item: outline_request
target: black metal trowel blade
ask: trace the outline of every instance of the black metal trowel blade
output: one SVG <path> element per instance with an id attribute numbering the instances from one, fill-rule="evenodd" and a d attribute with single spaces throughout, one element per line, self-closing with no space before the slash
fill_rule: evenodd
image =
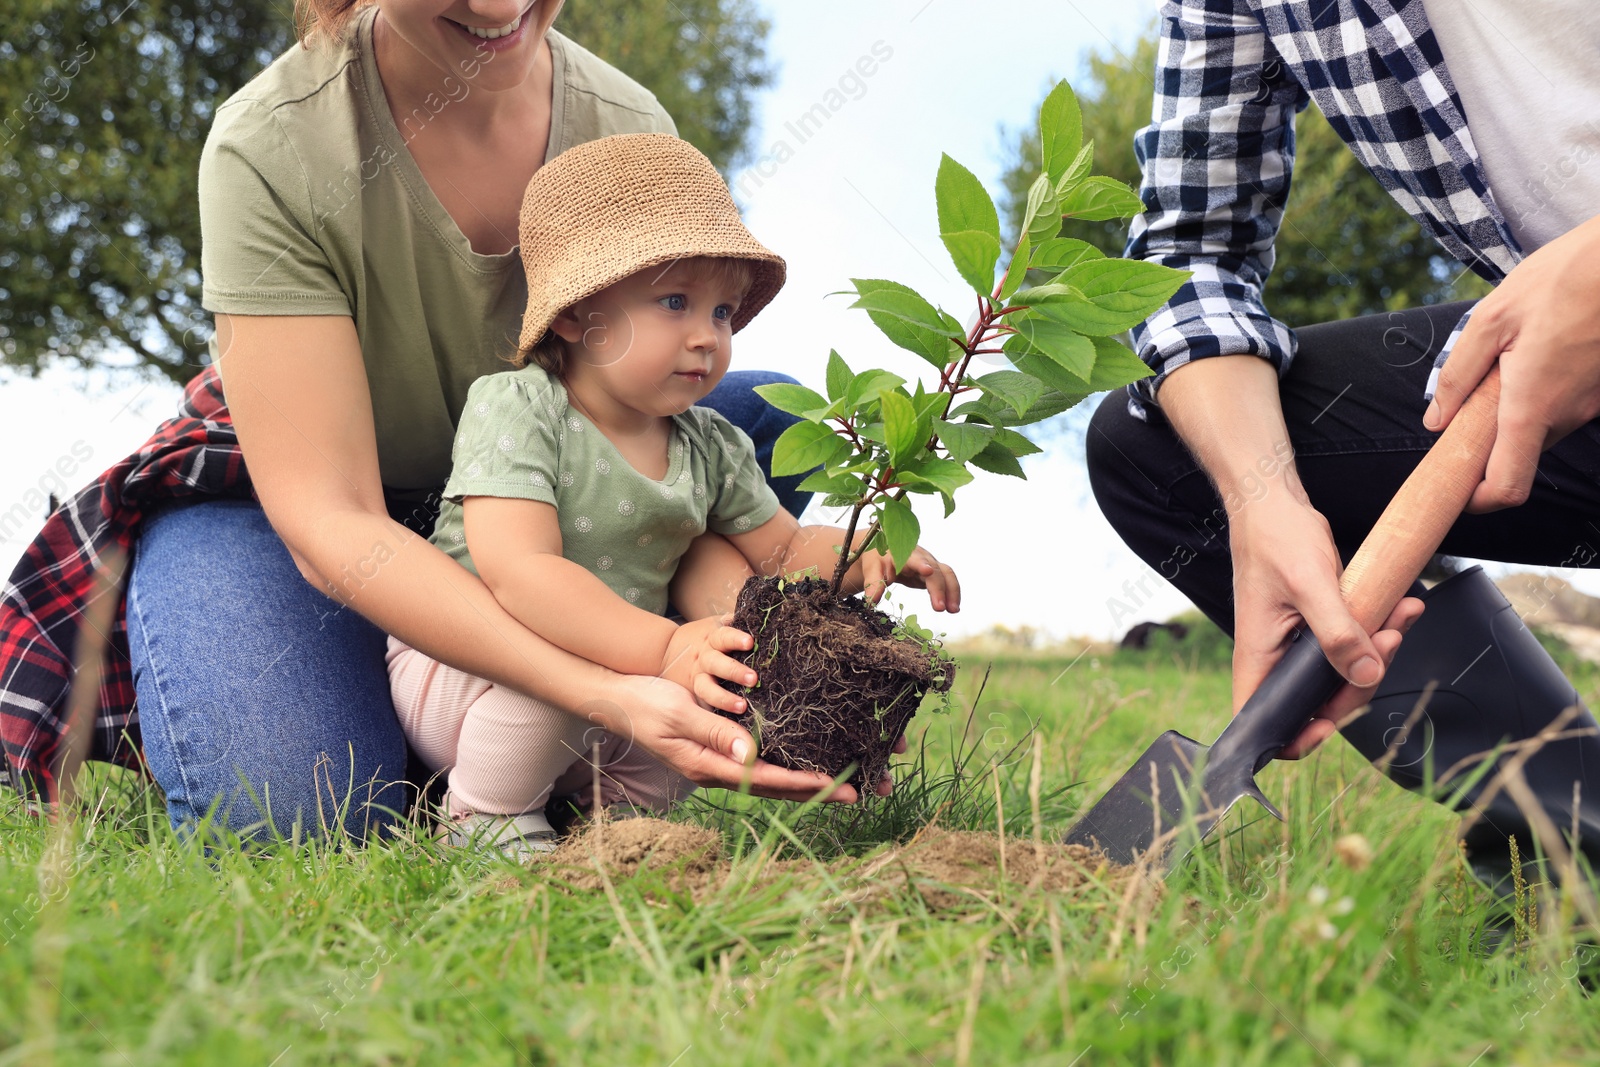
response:
<path id="1" fill-rule="evenodd" d="M 1113 863 L 1130 864 L 1142 861 L 1165 873 L 1205 838 L 1239 799 L 1250 796 L 1281 821 L 1282 815 L 1258 788 L 1253 775 L 1298 733 L 1342 682 L 1308 632 L 1296 635 L 1290 649 L 1212 746 L 1208 747 L 1172 730 L 1161 735 L 1091 809 L 1066 833 L 1065 842 L 1100 849 Z"/>
<path id="2" fill-rule="evenodd" d="M 1224 789 L 1219 781 L 1208 780 L 1203 788 L 1195 789 L 1196 775 L 1212 779 L 1204 770 L 1210 748 L 1172 730 L 1162 734 L 1088 812 L 1067 833 L 1064 843 L 1084 845 L 1102 851 L 1112 862 L 1131 865 L 1144 859 L 1156 870 L 1165 872 L 1208 835 L 1236 801 L 1248 795 L 1282 818 L 1250 778 Z"/>

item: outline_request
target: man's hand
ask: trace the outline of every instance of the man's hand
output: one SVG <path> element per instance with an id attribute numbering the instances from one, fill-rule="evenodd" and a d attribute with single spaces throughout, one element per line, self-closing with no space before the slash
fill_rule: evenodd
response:
<path id="1" fill-rule="evenodd" d="M 1600 219 L 1599 215 L 1534 252 L 1516 267 L 1495 291 L 1480 301 L 1439 376 L 1435 397 L 1423 420 L 1429 430 L 1442 431 L 1498 359 L 1502 380 L 1497 436 L 1482 484 L 1477 487 L 1466 510 L 1477 514 L 1520 505 L 1530 496 L 1540 453 L 1600 413 Z"/>
<path id="2" fill-rule="evenodd" d="M 1399 646 L 1404 633 L 1422 612 L 1423 601 L 1405 597 L 1377 633 L 1369 637 L 1347 608 L 1338 586 L 1342 566 L 1326 519 L 1308 503 L 1285 493 L 1248 504 L 1232 520 L 1236 633 L 1233 666 L 1234 713 L 1239 711 L 1283 654 L 1288 636 L 1299 626 L 1308 625 L 1332 665 L 1349 681 L 1278 756 L 1294 760 L 1307 754 L 1336 731 L 1337 724 L 1353 710 L 1367 702 Z"/>

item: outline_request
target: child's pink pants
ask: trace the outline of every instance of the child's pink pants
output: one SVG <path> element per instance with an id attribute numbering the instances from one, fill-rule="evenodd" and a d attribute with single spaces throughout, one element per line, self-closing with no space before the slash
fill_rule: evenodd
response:
<path id="1" fill-rule="evenodd" d="M 574 794 L 580 809 L 592 808 L 597 772 L 600 805 L 625 802 L 662 813 L 697 787 L 630 739 L 624 739 L 580 717 L 440 663 L 391 636 L 386 656 L 394 705 L 410 744 L 433 771 L 448 772 L 451 813 L 521 814 L 542 809 L 552 795 Z M 591 749 L 598 744 L 597 763 Z"/>

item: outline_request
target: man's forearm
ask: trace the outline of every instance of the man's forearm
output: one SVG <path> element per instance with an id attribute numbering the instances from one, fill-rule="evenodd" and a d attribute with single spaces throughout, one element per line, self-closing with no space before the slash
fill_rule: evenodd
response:
<path id="1" fill-rule="evenodd" d="M 1293 451 L 1283 416 L 1276 371 L 1270 363 L 1256 356 L 1217 356 L 1185 364 L 1164 381 L 1159 394 L 1160 407 L 1175 430 L 1216 485 L 1230 518 L 1251 501 L 1258 501 L 1277 488 L 1287 489 L 1300 504 L 1306 502 L 1293 461 Z"/>

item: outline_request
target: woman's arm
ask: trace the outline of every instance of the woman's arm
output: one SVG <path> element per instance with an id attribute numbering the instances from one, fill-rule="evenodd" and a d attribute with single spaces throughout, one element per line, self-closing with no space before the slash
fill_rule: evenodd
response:
<path id="1" fill-rule="evenodd" d="M 218 316 L 219 373 L 254 486 L 269 519 L 308 580 L 406 643 L 451 666 L 542 699 L 640 743 L 698 784 L 736 788 L 747 775 L 752 793 L 789 799 L 808 799 L 831 780 L 822 775 L 788 771 L 760 762 L 747 769 L 738 758 L 754 748 L 745 730 L 697 706 L 683 687 L 656 679 L 622 676 L 566 652 L 532 633 L 504 610 L 483 583 L 446 555 L 390 518 L 384 509 L 368 383 L 353 322 L 346 316 Z M 842 786 L 829 799 L 854 800 L 855 790 Z"/>

